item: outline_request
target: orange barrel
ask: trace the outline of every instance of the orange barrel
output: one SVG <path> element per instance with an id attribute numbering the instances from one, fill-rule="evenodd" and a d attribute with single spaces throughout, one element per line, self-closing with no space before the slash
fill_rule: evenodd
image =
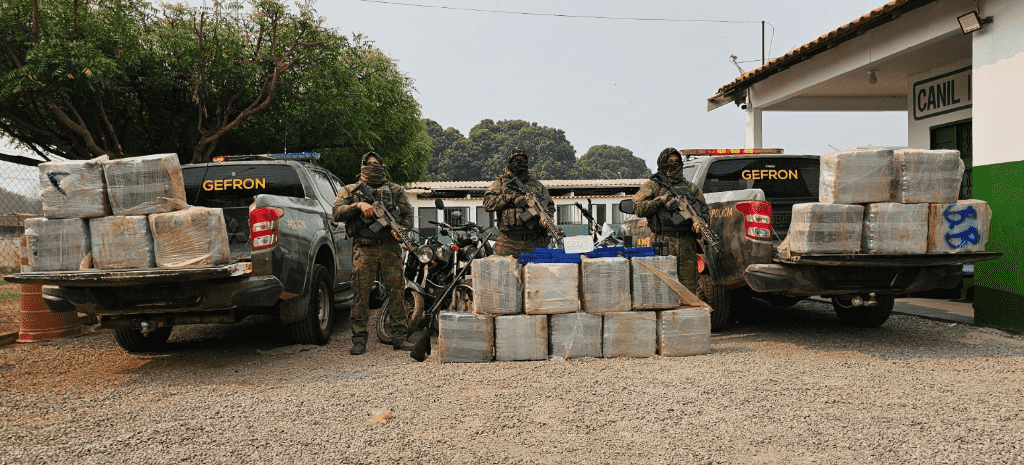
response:
<path id="1" fill-rule="evenodd" d="M 65 337 L 77 336 L 82 334 L 81 322 L 76 311 L 55 313 L 49 311 L 42 298 L 41 285 L 29 285 L 21 284 L 21 324 L 17 342 L 36 342 Z"/>

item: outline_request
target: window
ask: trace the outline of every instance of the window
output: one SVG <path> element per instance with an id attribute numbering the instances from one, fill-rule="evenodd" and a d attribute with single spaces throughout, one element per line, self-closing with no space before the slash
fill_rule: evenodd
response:
<path id="1" fill-rule="evenodd" d="M 594 217 L 596 222 L 599 226 L 607 221 L 607 216 L 606 212 L 607 208 L 607 205 L 603 204 L 592 205 L 592 214 Z"/>
<path id="2" fill-rule="evenodd" d="M 311 169 L 307 171 L 311 174 L 311 178 L 322 198 L 332 204 L 337 194 L 336 189 L 329 176 L 326 172 L 318 170 Z"/>
<path id="3" fill-rule="evenodd" d="M 617 204 L 612 209 L 612 219 L 611 223 L 617 225 L 625 223 L 627 221 L 637 218 L 635 215 L 622 213 L 619 209 Z"/>
<path id="4" fill-rule="evenodd" d="M 567 205 L 560 205 L 556 206 L 556 224 L 583 224 L 584 219 L 581 213 L 574 204 L 569 204 Z"/>
<path id="5" fill-rule="evenodd" d="M 972 126 L 971 121 L 965 121 L 932 128 L 930 138 L 930 149 L 936 150 L 941 149 L 958 150 L 965 166 L 960 193 L 960 199 L 972 199 L 972 179 L 971 175 L 973 166 L 972 145 Z"/>
<path id="6" fill-rule="evenodd" d="M 437 209 L 432 206 L 430 207 L 419 207 L 417 210 L 417 229 L 422 236 L 433 236 L 436 231 L 435 225 L 429 223 L 429 221 L 437 222 Z"/>
<path id="7" fill-rule="evenodd" d="M 182 167 L 183 177 L 188 204 L 214 208 L 246 207 L 252 203 L 255 195 L 266 194 L 302 198 L 306 197 L 303 186 L 298 175 L 293 167 L 285 165 L 267 164 L 230 164 L 209 166 L 199 165 Z"/>
<path id="8" fill-rule="evenodd" d="M 490 212 L 486 211 L 483 207 L 476 207 L 476 223 L 484 228 L 489 228 L 495 226 L 495 216 L 494 212 Z"/>
<path id="9" fill-rule="evenodd" d="M 445 207 L 444 212 L 445 222 L 452 226 L 458 226 L 464 224 L 469 220 L 468 215 L 469 211 L 469 207 Z"/>
<path id="10" fill-rule="evenodd" d="M 820 167 L 819 158 L 783 158 L 779 157 L 765 158 L 727 158 L 715 161 L 709 167 L 703 187 L 703 192 L 707 193 L 746 189 L 762 189 L 769 200 L 782 199 L 817 199 Z"/>

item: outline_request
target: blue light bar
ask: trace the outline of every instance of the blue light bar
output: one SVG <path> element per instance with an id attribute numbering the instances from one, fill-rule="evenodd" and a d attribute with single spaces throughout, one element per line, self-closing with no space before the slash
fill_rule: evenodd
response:
<path id="1" fill-rule="evenodd" d="M 271 157 L 284 160 L 291 160 L 306 161 L 315 162 L 319 160 L 321 156 L 319 152 L 298 152 L 296 153 L 282 153 L 270 154 Z"/>

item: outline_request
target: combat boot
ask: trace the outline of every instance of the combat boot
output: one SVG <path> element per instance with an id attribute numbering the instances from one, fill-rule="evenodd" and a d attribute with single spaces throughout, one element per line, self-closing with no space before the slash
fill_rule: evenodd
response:
<path id="1" fill-rule="evenodd" d="M 365 353 L 366 348 L 365 343 L 361 342 L 355 342 L 350 350 L 350 355 L 361 355 Z"/>
<path id="2" fill-rule="evenodd" d="M 408 341 L 407 335 L 402 337 L 395 337 L 393 341 L 393 349 L 396 350 L 410 351 L 416 346 L 412 342 Z"/>

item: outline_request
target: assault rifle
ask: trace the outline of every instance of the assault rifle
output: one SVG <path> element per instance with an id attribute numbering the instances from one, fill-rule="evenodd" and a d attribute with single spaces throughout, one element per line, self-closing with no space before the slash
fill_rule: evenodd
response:
<path id="1" fill-rule="evenodd" d="M 718 238 L 716 234 L 710 230 L 709 226 L 695 209 L 691 203 L 695 201 L 692 195 L 688 192 L 681 196 L 665 174 L 660 171 L 654 175 L 650 179 L 655 181 L 658 185 L 666 189 L 674 196 L 678 199 L 678 211 L 674 213 L 671 220 L 674 225 L 678 226 L 689 219 L 695 224 L 699 225 L 702 245 L 706 251 L 718 244 Z"/>
<path id="2" fill-rule="evenodd" d="M 557 248 L 562 247 L 565 235 L 563 231 L 555 225 L 554 220 L 547 212 L 536 193 L 531 191 L 518 177 L 512 176 L 509 186 L 512 190 L 518 192 L 526 197 L 528 204 L 527 210 L 520 214 L 520 219 L 525 222 L 531 219 L 539 216 L 545 223 L 548 234 L 555 242 Z"/>
<path id="3" fill-rule="evenodd" d="M 391 227 L 405 247 L 414 253 L 418 247 L 416 243 L 409 237 L 406 230 L 400 223 L 398 219 L 400 212 L 396 209 L 392 212 L 382 200 L 378 198 L 375 191 L 364 183 L 360 183 L 359 188 L 365 198 L 369 200 L 374 209 L 375 213 L 374 218 L 362 217 L 364 224 L 368 224 L 371 231 L 377 233 L 389 226 Z"/>

